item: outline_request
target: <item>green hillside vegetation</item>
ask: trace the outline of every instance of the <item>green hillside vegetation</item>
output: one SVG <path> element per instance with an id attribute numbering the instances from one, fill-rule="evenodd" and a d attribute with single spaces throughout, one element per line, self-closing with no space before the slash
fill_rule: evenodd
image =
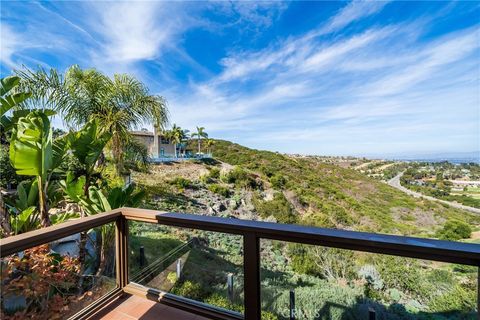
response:
<path id="1" fill-rule="evenodd" d="M 215 159 L 152 166 L 150 173 L 134 173 L 134 179 L 149 195 L 143 205 L 148 208 L 247 219 L 254 219 L 383 233 L 400 234 L 465 241 L 480 223 L 478 216 L 429 201 L 410 197 L 382 182 L 349 168 L 345 168 L 313 158 L 295 158 L 271 152 L 254 150 L 226 141 L 216 140 L 212 148 Z M 261 244 L 262 252 L 262 305 L 269 319 L 288 319 L 289 291 L 295 289 L 297 309 L 304 313 L 298 319 L 314 319 L 317 311 L 322 316 L 329 315 L 330 319 L 366 319 L 368 308 L 374 308 L 379 318 L 400 319 L 475 319 L 477 269 L 463 266 L 319 247 L 262 240 Z M 209 303 L 241 312 L 242 304 L 238 298 L 232 303 L 227 298 L 225 283 L 225 271 L 232 272 L 241 279 L 236 282 L 239 297 L 243 294 L 241 283 L 242 255 L 241 243 L 224 234 L 176 230 L 164 236 L 172 241 L 180 238 L 184 240 L 197 236 L 202 239 L 204 248 L 192 250 L 187 277 L 173 286 L 171 291 Z M 143 233 L 142 240 L 145 250 L 156 254 L 160 251 L 153 233 Z M 202 266 L 207 264 L 214 289 L 207 289 L 211 285 L 202 278 Z"/>
<path id="2" fill-rule="evenodd" d="M 295 213 L 295 223 L 325 227 L 343 228 L 373 232 L 423 236 L 434 236 L 435 229 L 439 228 L 446 221 L 454 219 L 464 221 L 472 225 L 478 225 L 480 221 L 478 216 L 426 200 L 413 198 L 387 185 L 353 170 L 318 161 L 310 158 L 295 159 L 273 152 L 253 150 L 230 142 L 218 140 L 212 149 L 216 158 L 224 162 L 237 166 L 237 170 L 243 170 L 261 178 L 264 185 L 273 188 L 278 194 L 269 205 L 272 209 L 285 207 L 285 197 L 289 199 L 290 204 Z M 259 204 L 262 212 L 267 204 Z M 288 222 L 294 221 L 286 214 Z M 289 209 L 281 209 L 285 213 Z"/>

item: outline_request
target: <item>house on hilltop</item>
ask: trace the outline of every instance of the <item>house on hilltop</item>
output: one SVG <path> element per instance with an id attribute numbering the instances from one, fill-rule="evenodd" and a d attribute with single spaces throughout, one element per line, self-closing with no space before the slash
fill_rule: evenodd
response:
<path id="1" fill-rule="evenodd" d="M 147 149 L 151 158 L 175 157 L 175 147 L 164 135 L 160 134 L 153 135 L 155 133 L 145 130 L 139 131 L 132 131 L 131 133 L 137 141 L 144 145 Z M 177 145 L 177 152 L 179 148 Z"/>

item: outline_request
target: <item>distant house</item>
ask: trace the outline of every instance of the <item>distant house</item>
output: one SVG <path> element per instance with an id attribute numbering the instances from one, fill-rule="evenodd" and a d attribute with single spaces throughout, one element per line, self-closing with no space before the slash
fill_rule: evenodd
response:
<path id="1" fill-rule="evenodd" d="M 171 143 L 163 136 L 158 133 L 155 137 L 153 132 L 144 130 L 140 131 L 135 131 L 131 132 L 131 133 L 137 141 L 143 144 L 147 149 L 151 158 L 155 159 L 158 158 L 168 158 L 175 157 L 175 146 Z M 177 146 L 177 151 L 179 151 L 180 145 Z"/>
<path id="2" fill-rule="evenodd" d="M 154 133 L 146 130 L 142 130 L 140 131 L 132 131 L 131 133 L 137 141 L 144 145 L 147 149 L 152 162 L 166 162 L 174 160 L 177 161 L 202 158 L 210 158 L 213 156 L 208 153 L 196 153 L 196 151 L 188 149 L 186 142 L 178 143 L 176 146 L 167 139 L 161 134 L 154 135 Z M 175 146 L 177 150 L 176 157 L 175 156 Z"/>

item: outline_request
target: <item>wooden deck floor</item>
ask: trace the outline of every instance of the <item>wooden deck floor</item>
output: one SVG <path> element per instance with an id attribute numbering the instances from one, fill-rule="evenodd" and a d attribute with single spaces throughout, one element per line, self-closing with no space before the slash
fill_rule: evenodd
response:
<path id="1" fill-rule="evenodd" d="M 189 313 L 182 310 L 173 308 L 141 297 L 130 295 L 119 298 L 97 313 L 94 317 L 90 318 L 92 320 L 132 320 L 136 319 L 141 320 L 173 320 L 171 319 L 180 320 L 208 320 L 207 318 Z"/>

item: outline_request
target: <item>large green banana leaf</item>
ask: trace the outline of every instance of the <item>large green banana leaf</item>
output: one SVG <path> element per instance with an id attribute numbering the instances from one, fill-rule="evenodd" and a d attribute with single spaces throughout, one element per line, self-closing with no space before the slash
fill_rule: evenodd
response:
<path id="1" fill-rule="evenodd" d="M 74 155 L 81 163 L 86 165 L 88 169 L 93 167 L 101 154 L 105 146 L 111 138 L 111 133 L 99 133 L 98 126 L 98 121 L 94 120 L 91 120 L 79 131 L 71 135 L 70 142 L 70 146 Z"/>
<path id="2" fill-rule="evenodd" d="M 40 111 L 33 111 L 24 117 L 19 118 L 17 123 L 12 130 L 12 137 L 10 147 L 10 160 L 18 175 L 40 176 L 45 179 L 48 171 L 52 168 L 53 163 L 52 150 L 52 131 L 49 120 L 46 114 Z"/>
<path id="3" fill-rule="evenodd" d="M 20 78 L 17 76 L 10 76 L 0 79 L 0 96 L 3 96 L 8 92 L 14 87 L 18 85 L 20 81 Z"/>
<path id="4" fill-rule="evenodd" d="M 0 116 L 3 116 L 5 113 L 31 96 L 31 93 L 27 92 L 23 92 L 15 93 L 11 95 L 6 94 L 14 87 L 18 85 L 20 78 L 16 76 L 10 76 L 5 78 L 0 79 Z"/>

